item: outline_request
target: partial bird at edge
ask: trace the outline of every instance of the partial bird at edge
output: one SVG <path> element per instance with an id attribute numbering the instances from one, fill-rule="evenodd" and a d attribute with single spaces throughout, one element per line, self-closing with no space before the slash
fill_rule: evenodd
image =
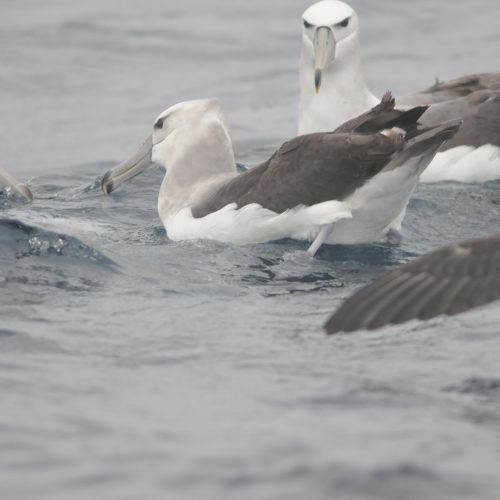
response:
<path id="1" fill-rule="evenodd" d="M 307 133 L 332 130 L 370 108 L 379 100 L 368 88 L 363 75 L 361 63 L 360 23 L 357 13 L 347 3 L 336 0 L 323 0 L 310 6 L 303 14 L 302 47 L 300 70 L 299 133 Z M 398 106 L 430 105 L 430 109 L 422 116 L 421 123 L 428 126 L 452 119 L 461 119 L 464 123 L 459 133 L 444 145 L 421 177 L 421 181 L 430 183 L 445 181 L 470 182 L 485 182 L 500 179 L 500 72 L 468 75 L 448 82 L 437 82 L 429 88 L 415 94 L 396 98 Z"/>
<path id="2" fill-rule="evenodd" d="M 360 288 L 340 306 L 324 325 L 327 334 L 346 333 L 361 330 L 372 330 L 417 319 L 424 320 L 443 315 L 455 315 L 500 299 L 500 233 L 492 236 L 471 240 L 443 247 L 414 260 Z"/>
<path id="3" fill-rule="evenodd" d="M 27 201 L 32 201 L 33 197 L 32 193 L 27 186 L 23 184 L 18 181 L 12 176 L 4 170 L 0 169 L 0 185 L 10 190 L 16 195 L 21 197 Z"/>

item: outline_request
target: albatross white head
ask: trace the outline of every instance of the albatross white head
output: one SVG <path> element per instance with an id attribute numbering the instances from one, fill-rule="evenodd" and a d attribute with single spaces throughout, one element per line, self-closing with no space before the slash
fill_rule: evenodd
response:
<path id="1" fill-rule="evenodd" d="M 183 177 L 186 172 L 190 172 L 189 177 L 206 177 L 229 169 L 234 171 L 235 167 L 232 146 L 220 101 L 216 99 L 201 99 L 179 103 L 169 108 L 159 115 L 154 125 L 152 137 L 152 161 L 169 169 L 167 175 Z"/>
<path id="2" fill-rule="evenodd" d="M 201 99 L 182 102 L 168 108 L 158 116 L 154 123 L 152 136 L 148 137 L 141 148 L 130 158 L 105 174 L 101 184 L 102 190 L 108 194 L 120 183 L 139 174 L 154 163 L 164 166 L 167 171 L 161 186 L 158 202 L 159 215 L 163 220 L 182 208 L 190 207 L 194 200 L 200 201 L 205 192 L 211 192 L 217 184 L 227 180 L 228 176 L 236 175 L 236 171 L 233 150 L 220 101 L 216 99 Z"/>
<path id="3" fill-rule="evenodd" d="M 299 134 L 333 130 L 346 121 L 364 112 L 379 101 L 368 89 L 362 75 L 360 55 L 359 24 L 356 12 L 346 3 L 335 0 L 324 0 L 310 6 L 303 14 L 302 45 L 300 68 Z"/>

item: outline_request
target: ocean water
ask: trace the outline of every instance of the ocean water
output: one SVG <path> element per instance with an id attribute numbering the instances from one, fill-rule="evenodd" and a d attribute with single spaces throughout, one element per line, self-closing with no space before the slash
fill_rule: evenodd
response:
<path id="1" fill-rule="evenodd" d="M 170 242 L 155 211 L 162 171 L 153 169 L 105 197 L 95 179 L 142 144 L 156 116 L 169 105 L 188 98 L 219 96 L 225 104 L 238 161 L 250 165 L 266 158 L 283 141 L 295 135 L 300 15 L 309 3 L 297 0 L 263 2 L 90 0 L 85 2 L 3 0 L 0 22 L 0 165 L 30 185 L 36 201 L 25 205 L 0 194 L 0 498 L 7 500 L 150 499 L 330 499 L 497 498 L 500 487 L 500 340 L 498 303 L 457 316 L 326 338 L 321 324 L 351 291 L 384 272 L 442 244 L 499 231 L 500 183 L 420 185 L 410 203 L 401 246 L 366 245 L 323 247 L 315 260 L 304 257 L 305 243 L 289 241 L 241 247 L 211 242 Z M 365 76 L 377 92 L 405 93 L 460 74 L 498 70 L 498 2 L 413 2 L 359 0 L 353 3 L 363 22 Z"/>

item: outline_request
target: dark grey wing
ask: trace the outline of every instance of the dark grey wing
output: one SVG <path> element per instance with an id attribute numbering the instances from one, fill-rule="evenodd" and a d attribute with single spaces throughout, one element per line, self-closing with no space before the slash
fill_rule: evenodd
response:
<path id="1" fill-rule="evenodd" d="M 389 273 L 362 288 L 344 302 L 325 324 L 325 328 L 328 334 L 366 329 L 375 329 L 385 325 L 401 323 L 413 319 L 426 319 L 444 314 L 451 315 L 500 299 L 500 234 L 487 238 L 473 240 L 456 245 L 448 246 L 417 259 L 395 271 Z"/>
<path id="2" fill-rule="evenodd" d="M 481 90 L 500 90 L 500 73 L 485 73 L 483 74 L 475 74 L 467 75 L 445 82 L 437 82 L 429 88 L 417 93 L 402 97 L 398 99 L 398 104 L 409 105 L 426 104 L 428 105 L 464 97 Z"/>
<path id="3" fill-rule="evenodd" d="M 405 111 L 395 109 L 395 101 L 390 92 L 386 92 L 383 97 L 380 103 L 375 106 L 370 110 L 355 118 L 344 123 L 335 130 L 336 133 L 345 133 L 349 132 L 364 133 L 373 133 L 394 127 L 398 127 L 404 130 L 408 133 L 417 129 L 419 119 L 429 106 L 418 106 Z"/>
<path id="4" fill-rule="evenodd" d="M 258 166 L 249 169 L 223 185 L 210 196 L 197 205 L 192 208 L 192 213 L 195 218 L 203 217 L 222 208 L 227 205 L 236 202 L 244 196 L 255 187 L 261 175 L 266 171 L 269 163 L 276 154 L 276 152 L 270 159 Z"/>
<path id="5" fill-rule="evenodd" d="M 466 145 L 478 147 L 485 144 L 491 144 L 500 146 L 500 90 L 480 90 L 465 97 L 433 105 L 428 110 L 421 118 L 422 125 L 433 125 L 446 120 L 460 118 L 463 122 L 462 126 L 454 138 L 447 142 L 442 150 L 448 149 L 461 145 Z"/>
<path id="6" fill-rule="evenodd" d="M 192 209 L 194 217 L 202 217 L 235 201 L 239 207 L 252 203 L 256 203 L 278 213 L 300 205 L 310 206 L 321 202 L 333 200 L 342 200 L 380 171 L 390 162 L 396 152 L 402 149 L 404 145 L 399 138 L 375 134 L 368 135 L 350 134 L 316 133 L 297 137 L 286 143 L 266 162 L 234 178 L 216 191 L 211 197 Z"/>

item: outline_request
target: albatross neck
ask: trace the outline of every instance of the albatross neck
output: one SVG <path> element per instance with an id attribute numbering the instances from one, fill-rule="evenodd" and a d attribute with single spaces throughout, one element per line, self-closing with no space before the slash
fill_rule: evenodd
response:
<path id="1" fill-rule="evenodd" d="M 299 134 L 329 131 L 334 130 L 344 122 L 353 118 L 373 107 L 379 100 L 369 91 L 362 73 L 359 43 L 359 39 L 353 35 L 352 38 L 343 40 L 339 45 L 336 59 L 323 70 L 321 88 L 318 94 L 314 90 L 314 65 L 311 48 L 307 46 L 308 40 L 303 41 L 300 66 Z"/>
<path id="2" fill-rule="evenodd" d="M 180 130 L 169 141 L 165 154 L 166 159 L 165 164 L 167 171 L 161 186 L 158 204 L 160 214 L 174 213 L 183 208 L 192 206 L 198 202 L 227 180 L 237 175 L 231 139 L 224 124 L 215 120 L 208 122 L 201 122 L 195 126 Z"/>

